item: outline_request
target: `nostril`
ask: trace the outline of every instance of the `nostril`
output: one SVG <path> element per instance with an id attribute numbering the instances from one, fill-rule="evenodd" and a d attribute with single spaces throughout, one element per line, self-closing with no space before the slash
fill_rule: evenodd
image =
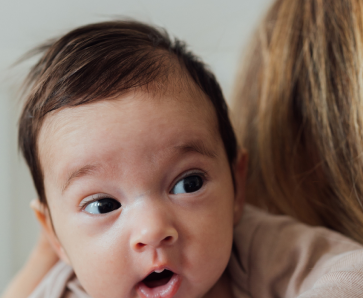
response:
<path id="1" fill-rule="evenodd" d="M 163 240 L 166 242 L 171 242 L 172 240 L 172 236 L 168 236 Z"/>
<path id="2" fill-rule="evenodd" d="M 138 251 L 139 250 L 145 247 L 145 244 L 139 242 L 139 243 L 136 244 L 135 247 Z"/>
<path id="3" fill-rule="evenodd" d="M 156 228 L 150 229 L 145 229 L 140 231 L 133 236 L 130 240 L 130 245 L 132 249 L 140 252 L 145 250 L 148 246 L 156 248 L 164 245 L 169 246 L 174 245 L 178 239 L 178 234 L 175 228 L 169 228 L 165 229 L 165 226 L 160 225 Z"/>

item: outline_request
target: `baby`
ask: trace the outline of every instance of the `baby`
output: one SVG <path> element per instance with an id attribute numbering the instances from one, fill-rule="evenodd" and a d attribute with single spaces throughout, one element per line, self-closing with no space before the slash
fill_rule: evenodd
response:
<path id="1" fill-rule="evenodd" d="M 29 94 L 20 119 L 19 143 L 31 171 L 40 201 L 37 216 L 62 262 L 55 266 L 31 296 L 52 298 L 67 297 L 119 298 L 280 297 L 335 297 L 349 297 L 358 290 L 351 282 L 362 281 L 363 255 L 360 245 L 333 232 L 306 227 L 286 217 L 273 217 L 249 207 L 242 218 L 246 154 L 237 154 L 237 145 L 221 90 L 213 74 L 179 41 L 172 42 L 166 34 L 150 26 L 136 22 L 114 21 L 85 26 L 72 31 L 58 40 L 39 48 L 44 54 L 28 76 Z"/>
<path id="2" fill-rule="evenodd" d="M 90 25 L 74 30 L 55 42 L 45 47 L 45 53 L 28 77 L 33 86 L 20 119 L 19 140 L 22 151 L 30 168 L 43 210 L 39 210 L 38 217 L 45 228 L 59 257 L 72 267 L 83 289 L 92 297 L 164 297 L 201 297 L 207 294 L 230 297 L 230 289 L 223 274 L 230 259 L 234 226 L 240 219 L 243 200 L 243 178 L 246 158 L 237 158 L 236 140 L 228 116 L 227 107 L 216 79 L 199 60 L 178 41 L 172 43 L 167 35 L 147 25 L 135 22 L 116 21 Z"/>

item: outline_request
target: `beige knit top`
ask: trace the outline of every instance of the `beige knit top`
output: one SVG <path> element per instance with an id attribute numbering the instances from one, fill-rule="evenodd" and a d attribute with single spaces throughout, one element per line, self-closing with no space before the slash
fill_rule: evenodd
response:
<path id="1" fill-rule="evenodd" d="M 236 298 L 290 298 L 294 297 L 307 298 L 363 297 L 363 246 L 339 234 L 324 228 L 313 228 L 297 222 L 286 216 L 276 216 L 270 215 L 250 206 L 246 206 L 241 222 L 235 228 L 233 248 L 230 261 L 227 269 L 230 275 L 232 288 Z M 90 298 L 85 292 L 70 267 L 60 261 L 52 269 L 29 298 Z"/>

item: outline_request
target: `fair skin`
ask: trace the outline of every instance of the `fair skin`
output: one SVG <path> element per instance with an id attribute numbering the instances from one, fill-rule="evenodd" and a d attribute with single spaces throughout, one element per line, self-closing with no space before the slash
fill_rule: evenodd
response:
<path id="1" fill-rule="evenodd" d="M 141 91 L 130 92 L 115 99 L 55 111 L 46 117 L 39 136 L 39 147 L 49 211 L 37 211 L 38 217 L 59 257 L 72 266 L 85 290 L 94 298 L 109 297 L 141 298 L 222 297 L 232 297 L 227 275 L 223 274 L 230 257 L 234 224 L 238 222 L 241 215 L 243 202 L 243 187 L 246 159 L 241 157 L 234 168 L 237 183 L 235 191 L 232 180 L 231 171 L 218 130 L 216 115 L 211 103 L 197 90 L 190 92 L 180 91 L 155 96 Z M 162 278 L 156 277 L 156 281 L 144 280 L 153 271 L 167 274 Z"/>

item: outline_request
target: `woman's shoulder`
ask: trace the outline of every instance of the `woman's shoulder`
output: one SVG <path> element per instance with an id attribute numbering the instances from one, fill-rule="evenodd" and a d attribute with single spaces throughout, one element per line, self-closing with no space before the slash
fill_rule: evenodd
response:
<path id="1" fill-rule="evenodd" d="M 246 206 L 243 216 L 239 224 L 235 227 L 233 251 L 229 267 L 233 280 L 254 297 L 295 297 L 302 295 L 306 296 L 319 291 L 318 297 L 346 297 L 347 293 L 351 294 L 358 290 L 363 296 L 363 246 L 340 234 L 322 227 L 312 227 L 301 223 L 287 216 L 272 215 L 251 206 Z M 334 295 L 326 291 L 335 288 Z M 352 286 L 356 282 L 361 286 Z"/>

